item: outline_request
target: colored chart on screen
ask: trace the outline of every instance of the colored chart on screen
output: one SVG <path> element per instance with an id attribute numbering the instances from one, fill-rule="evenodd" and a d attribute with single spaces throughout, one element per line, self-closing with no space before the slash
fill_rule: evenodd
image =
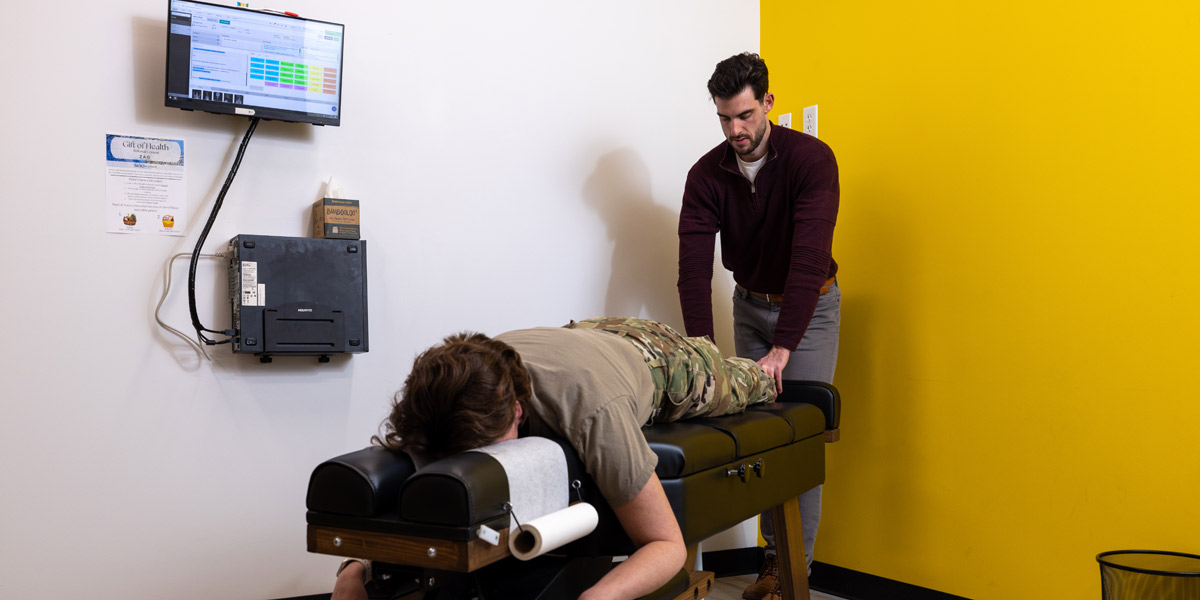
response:
<path id="1" fill-rule="evenodd" d="M 268 88 L 276 88 L 304 92 L 337 95 L 338 69 L 334 67 L 286 61 L 256 56 L 250 56 L 249 75 L 251 85 L 259 83 Z"/>

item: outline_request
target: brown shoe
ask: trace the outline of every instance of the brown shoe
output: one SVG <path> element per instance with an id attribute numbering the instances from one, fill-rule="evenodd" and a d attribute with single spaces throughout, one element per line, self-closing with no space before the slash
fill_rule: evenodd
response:
<path id="1" fill-rule="evenodd" d="M 762 600 L 783 600 L 781 585 L 777 585 L 774 590 L 773 590 L 765 596 L 764 596 Z"/>
<path id="2" fill-rule="evenodd" d="M 756 581 L 752 584 L 746 587 L 742 595 L 743 600 L 767 600 L 768 595 L 781 587 L 778 580 L 778 568 L 775 554 L 767 554 Z M 780 600 L 778 596 L 772 600 Z"/>

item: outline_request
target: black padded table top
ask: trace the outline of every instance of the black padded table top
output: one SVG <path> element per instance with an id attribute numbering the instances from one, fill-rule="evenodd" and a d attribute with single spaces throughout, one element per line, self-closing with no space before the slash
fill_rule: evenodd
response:
<path id="1" fill-rule="evenodd" d="M 642 429 L 651 449 L 658 457 L 657 473 L 686 538 L 698 540 L 824 481 L 824 431 L 837 429 L 841 402 L 834 387 L 814 382 L 787 382 L 779 402 L 753 406 L 743 414 L 659 424 Z M 502 508 L 508 493 L 507 479 L 499 465 L 479 453 L 465 453 L 416 469 L 407 455 L 371 447 L 327 460 L 313 471 L 308 492 L 308 519 L 310 524 L 461 539 L 475 539 L 474 527 L 482 522 L 499 529 L 508 525 L 508 517 Z M 567 455 L 570 478 L 583 484 L 571 497 L 593 502 L 601 497 L 573 449 L 562 440 L 558 441 Z M 600 502 L 601 522 L 615 521 L 610 508 Z"/>
<path id="2" fill-rule="evenodd" d="M 486 455 L 467 451 L 417 469 L 407 455 L 372 446 L 327 460 L 316 467 L 310 479 L 307 498 L 308 546 L 311 552 L 368 558 L 386 563 L 467 572 L 505 557 L 508 552 L 479 538 L 478 527 L 484 524 L 506 536 L 510 520 L 504 506 L 508 496 L 508 480 L 499 464 Z M 824 445 L 830 431 L 837 432 L 841 401 L 836 388 L 819 382 L 786 382 L 779 402 L 751 407 L 745 414 L 654 425 L 642 431 L 659 460 L 656 471 L 687 544 L 693 544 L 824 482 Z M 634 549 L 611 508 L 605 503 L 572 447 L 557 439 L 567 458 L 572 498 L 594 504 L 600 514 L 595 532 L 560 549 L 568 556 L 610 556 L 628 554 Z"/>
<path id="3" fill-rule="evenodd" d="M 777 402 L 752 408 L 741 415 L 697 419 L 674 423 L 662 423 L 643 430 L 651 448 L 660 457 L 656 472 L 662 480 L 683 477 L 823 433 L 825 425 L 824 415 L 819 408 L 810 404 Z"/>

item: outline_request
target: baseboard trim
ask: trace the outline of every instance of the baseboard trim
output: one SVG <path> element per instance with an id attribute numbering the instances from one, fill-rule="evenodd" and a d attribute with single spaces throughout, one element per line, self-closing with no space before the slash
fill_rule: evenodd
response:
<path id="1" fill-rule="evenodd" d="M 814 561 L 809 579 L 811 589 L 850 600 L 970 600 L 962 597 L 825 563 Z M 703 569 L 714 572 L 717 578 L 758 573 L 764 554 L 762 547 L 751 547 L 707 552 L 702 552 Z"/>
<path id="2" fill-rule="evenodd" d="M 971 600 L 966 598 L 825 563 L 814 560 L 809 580 L 811 589 L 850 600 Z M 706 552 L 702 552 L 703 570 L 714 572 L 717 578 L 757 573 L 763 559 L 763 548 L 753 547 Z M 329 600 L 330 594 L 311 595 L 277 599 L 282 600 Z"/>
<path id="3" fill-rule="evenodd" d="M 963 597 L 889 579 L 845 568 L 814 561 L 810 578 L 810 589 L 852 600 L 970 600 Z"/>

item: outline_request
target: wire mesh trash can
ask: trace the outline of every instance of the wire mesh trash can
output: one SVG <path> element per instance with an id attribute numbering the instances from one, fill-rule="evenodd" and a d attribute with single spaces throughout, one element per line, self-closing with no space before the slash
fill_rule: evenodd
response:
<path id="1" fill-rule="evenodd" d="M 1096 558 L 1100 565 L 1103 600 L 1200 600 L 1200 556 L 1175 552 L 1139 550 L 1122 550 L 1099 553 Z"/>

